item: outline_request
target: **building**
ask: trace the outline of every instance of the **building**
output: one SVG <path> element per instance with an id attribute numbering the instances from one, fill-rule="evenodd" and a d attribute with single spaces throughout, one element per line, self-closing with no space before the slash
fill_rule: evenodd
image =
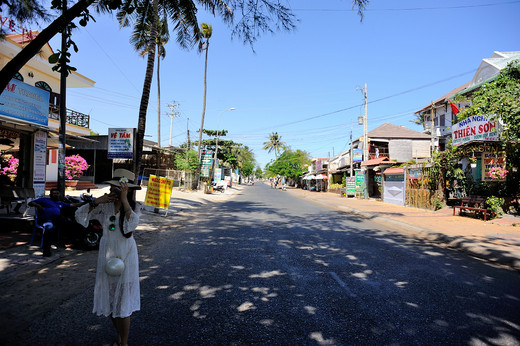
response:
<path id="1" fill-rule="evenodd" d="M 6 160 L 12 157 L 18 160 L 18 169 L 14 183 L 18 187 L 33 188 L 37 197 L 45 194 L 45 181 L 57 181 L 58 157 L 60 83 L 60 74 L 52 69 L 54 65 L 49 63 L 48 59 L 54 52 L 47 43 L 38 55 L 33 56 L 27 64 L 20 69 L 0 96 L 0 152 L 3 167 Z M 16 33 L 8 35 L 0 42 L 0 67 L 4 66 L 15 56 L 33 39 L 37 36 L 39 32 L 22 30 L 22 33 Z M 78 138 L 90 134 L 89 123 L 89 116 L 73 110 L 68 109 L 66 115 L 67 119 L 66 132 L 67 139 Z M 67 79 L 67 88 L 74 88 L 93 87 L 95 82 L 76 72 L 71 72 Z"/>

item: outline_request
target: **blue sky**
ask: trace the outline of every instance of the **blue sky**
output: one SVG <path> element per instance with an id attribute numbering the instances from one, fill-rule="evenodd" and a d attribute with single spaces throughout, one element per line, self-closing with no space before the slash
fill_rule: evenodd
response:
<path id="1" fill-rule="evenodd" d="M 412 123 L 414 112 L 451 90 L 471 80 L 482 59 L 490 57 L 494 51 L 520 51 L 520 1 L 484 0 L 370 1 L 362 23 L 352 10 L 350 1 L 330 0 L 322 1 L 294 0 L 287 2 L 299 20 L 296 31 L 265 34 L 254 45 L 254 51 L 237 38 L 231 39 L 231 31 L 217 18 L 201 13 L 199 21 L 211 24 L 213 28 L 208 61 L 208 83 L 205 128 L 229 130 L 227 138 L 246 145 L 254 151 L 257 162 L 263 168 L 275 155 L 261 149 L 269 134 L 276 131 L 290 148 L 305 150 L 313 157 L 331 157 L 348 148 L 351 128 L 355 139 L 363 134 L 363 126 L 357 125 L 357 117 L 364 112 L 362 88 L 366 82 L 368 89 L 368 130 L 372 130 L 386 122 L 422 131 Z M 129 43 L 130 29 L 119 29 L 116 19 L 109 15 L 96 16 L 96 22 L 73 32 L 80 51 L 71 55 L 72 64 L 80 73 L 96 82 L 95 88 L 68 90 L 67 107 L 90 115 L 92 130 L 104 135 L 110 127 L 137 127 L 138 112 L 144 78 L 146 60 L 137 54 Z M 172 144 L 177 146 L 185 142 L 188 127 L 191 140 L 197 140 L 202 111 L 203 91 L 204 54 L 179 49 L 173 36 L 166 48 L 167 54 L 161 65 L 161 144 L 166 147 L 170 142 L 170 121 L 168 104 L 177 103 L 179 116 L 173 119 Z M 157 141 L 158 125 L 157 81 L 154 77 L 146 124 L 147 139 Z M 59 49 L 59 36 L 50 41 L 55 52 Z"/>

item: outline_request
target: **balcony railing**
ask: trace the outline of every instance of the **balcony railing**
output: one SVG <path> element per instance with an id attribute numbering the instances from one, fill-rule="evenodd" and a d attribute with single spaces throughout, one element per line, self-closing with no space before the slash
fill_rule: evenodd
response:
<path id="1" fill-rule="evenodd" d="M 89 115 L 84 114 L 67 108 L 66 123 L 75 125 L 87 128 L 89 128 L 89 122 L 90 118 Z M 49 104 L 49 118 L 59 121 L 59 107 L 54 104 Z"/>

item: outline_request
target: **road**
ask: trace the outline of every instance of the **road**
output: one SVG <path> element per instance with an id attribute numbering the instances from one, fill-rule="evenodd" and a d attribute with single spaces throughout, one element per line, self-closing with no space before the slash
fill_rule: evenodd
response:
<path id="1" fill-rule="evenodd" d="M 400 345 L 437 344 L 480 345 L 485 344 L 520 345 L 520 277 L 518 273 L 421 240 L 409 238 L 382 225 L 296 198 L 286 192 L 259 184 L 246 187 L 230 200 L 206 206 L 183 216 L 172 215 L 160 235 L 140 247 L 142 309 L 132 316 L 130 345 L 312 345 L 391 344 Z M 109 319 L 91 314 L 92 284 L 73 297 L 55 307 L 23 333 L 23 344 L 94 345 L 108 344 L 115 338 Z"/>

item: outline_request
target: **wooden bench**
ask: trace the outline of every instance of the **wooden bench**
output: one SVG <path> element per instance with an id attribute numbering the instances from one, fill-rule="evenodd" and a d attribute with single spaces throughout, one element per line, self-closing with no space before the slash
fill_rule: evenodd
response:
<path id="1" fill-rule="evenodd" d="M 453 216 L 455 216 L 457 207 L 460 211 L 465 210 L 467 210 L 483 212 L 484 218 L 484 222 L 485 220 L 486 222 L 487 218 L 488 209 L 485 208 L 485 204 L 486 200 L 484 197 L 474 196 L 470 196 L 466 197 L 463 197 L 460 205 L 454 206 L 453 207 Z"/>

